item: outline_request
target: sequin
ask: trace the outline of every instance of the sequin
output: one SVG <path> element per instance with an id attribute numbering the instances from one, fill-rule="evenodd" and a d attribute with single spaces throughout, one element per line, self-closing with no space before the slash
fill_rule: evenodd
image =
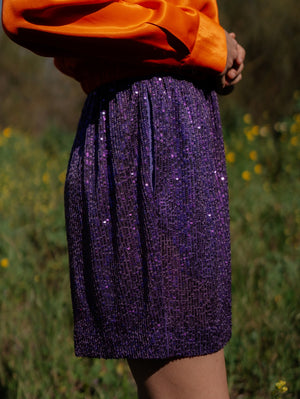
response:
<path id="1" fill-rule="evenodd" d="M 122 81 L 98 88 L 87 98 L 71 152 L 65 187 L 65 208 L 70 267 L 71 288 L 74 320 L 74 342 L 76 356 L 111 358 L 160 358 L 203 355 L 218 351 L 228 342 L 231 332 L 230 251 L 228 198 L 224 150 L 216 94 L 202 90 L 192 83 L 166 75 L 137 81 Z"/>

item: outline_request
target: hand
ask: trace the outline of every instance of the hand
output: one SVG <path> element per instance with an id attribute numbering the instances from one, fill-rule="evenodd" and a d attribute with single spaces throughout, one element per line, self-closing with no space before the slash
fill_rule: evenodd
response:
<path id="1" fill-rule="evenodd" d="M 228 94 L 232 92 L 234 85 L 238 83 L 242 78 L 242 72 L 244 68 L 244 62 L 246 53 L 244 49 L 236 40 L 236 36 L 234 32 L 229 33 L 225 31 L 227 43 L 227 59 L 225 68 L 223 72 L 218 76 L 217 81 L 217 85 L 216 90 L 218 94 Z"/>

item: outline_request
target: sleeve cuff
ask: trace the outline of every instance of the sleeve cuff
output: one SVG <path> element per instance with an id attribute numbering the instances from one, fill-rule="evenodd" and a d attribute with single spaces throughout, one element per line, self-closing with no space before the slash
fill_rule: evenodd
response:
<path id="1" fill-rule="evenodd" d="M 219 72 L 223 72 L 226 66 L 227 56 L 227 47 L 225 31 L 219 24 L 203 14 L 201 14 L 199 26 L 195 43 L 191 52 L 184 62 L 185 65 L 196 67 L 202 67 L 212 69 Z"/>

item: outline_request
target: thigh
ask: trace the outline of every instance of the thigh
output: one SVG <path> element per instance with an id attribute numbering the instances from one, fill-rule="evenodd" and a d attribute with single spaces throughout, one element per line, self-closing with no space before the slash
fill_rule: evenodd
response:
<path id="1" fill-rule="evenodd" d="M 223 350 L 220 351 L 206 356 L 199 356 L 188 358 L 156 359 L 142 359 L 132 360 L 128 359 L 128 363 L 137 385 L 140 399 L 229 399 L 224 354 Z"/>

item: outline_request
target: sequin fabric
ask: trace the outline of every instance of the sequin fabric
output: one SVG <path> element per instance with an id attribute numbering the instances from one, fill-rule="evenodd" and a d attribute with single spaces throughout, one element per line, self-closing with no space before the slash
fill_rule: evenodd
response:
<path id="1" fill-rule="evenodd" d="M 70 267 L 70 275 L 74 320 L 75 355 L 86 357 L 111 358 L 164 358 L 176 356 L 188 357 L 213 353 L 225 346 L 231 336 L 231 291 L 229 222 L 227 181 L 223 141 L 216 94 L 202 90 L 190 82 L 168 76 L 162 76 L 136 81 L 122 81 L 101 87 L 91 93 L 87 98 L 71 153 L 65 187 L 65 207 Z"/>

